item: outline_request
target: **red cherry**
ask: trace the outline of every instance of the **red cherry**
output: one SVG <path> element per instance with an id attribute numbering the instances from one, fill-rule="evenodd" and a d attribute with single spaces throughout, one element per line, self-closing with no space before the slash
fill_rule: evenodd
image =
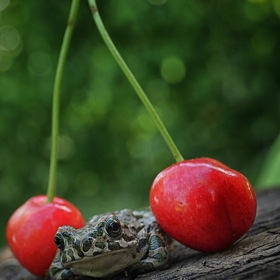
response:
<path id="1" fill-rule="evenodd" d="M 249 230 L 255 220 L 257 202 L 254 191 L 250 183 L 245 176 L 221 163 L 213 159 L 207 158 L 198 158 L 177 163 L 163 170 L 155 179 L 152 185 L 150 195 L 150 202 L 151 208 L 156 218 L 163 229 L 172 237 L 181 243 L 195 250 L 207 252 L 215 252 L 225 249 L 231 245 Z"/>
<path id="2" fill-rule="evenodd" d="M 6 230 L 6 237 L 9 245 L 14 254 L 22 265 L 32 273 L 38 276 L 44 276 L 52 261 L 58 248 L 54 245 L 54 236 L 59 226 L 68 225 L 78 228 L 83 227 L 85 223 L 82 215 L 77 208 L 66 200 L 56 197 L 54 199 L 52 203 L 45 203 L 48 198 L 44 195 L 37 195 L 39 196 L 32 197 L 16 210 L 11 217 L 8 222 Z"/>

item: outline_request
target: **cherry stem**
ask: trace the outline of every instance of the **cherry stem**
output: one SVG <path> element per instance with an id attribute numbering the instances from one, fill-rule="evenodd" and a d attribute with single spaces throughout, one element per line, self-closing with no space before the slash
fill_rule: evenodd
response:
<path id="1" fill-rule="evenodd" d="M 59 102 L 62 76 L 65 63 L 66 57 L 69 47 L 74 25 L 75 23 L 79 6 L 80 0 L 73 0 L 71 6 L 66 29 L 64 35 L 57 66 L 54 84 L 53 94 L 52 115 L 52 125 L 51 148 L 51 155 L 49 177 L 47 193 L 47 199 L 46 203 L 52 202 L 55 196 L 57 168 L 57 160 L 59 140 Z"/>
<path id="2" fill-rule="evenodd" d="M 89 5 L 95 22 L 100 33 L 104 41 L 111 53 L 114 58 L 119 65 L 125 75 L 143 103 L 152 118 L 165 141 L 172 153 L 174 158 L 175 158 L 176 162 L 180 162 L 184 160 L 182 156 L 170 135 L 167 130 L 147 96 L 123 59 L 112 41 L 108 33 L 105 28 L 101 18 L 98 11 L 97 5 L 95 0 L 88 0 Z"/>

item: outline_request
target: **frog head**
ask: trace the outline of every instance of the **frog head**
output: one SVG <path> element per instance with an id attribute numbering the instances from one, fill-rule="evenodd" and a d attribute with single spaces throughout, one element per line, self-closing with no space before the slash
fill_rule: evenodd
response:
<path id="1" fill-rule="evenodd" d="M 144 255 L 146 251 L 147 243 L 144 236 L 140 235 L 132 224 L 128 225 L 125 221 L 121 221 L 115 215 L 111 214 L 102 217 L 97 221 L 93 223 L 89 221 L 83 228 L 77 230 L 71 227 L 67 226 L 60 227 L 57 232 L 54 239 L 56 245 L 60 250 L 60 260 L 63 266 L 71 270 L 76 274 L 88 275 L 95 277 L 106 277 L 116 273 L 131 265 L 138 262 Z"/>

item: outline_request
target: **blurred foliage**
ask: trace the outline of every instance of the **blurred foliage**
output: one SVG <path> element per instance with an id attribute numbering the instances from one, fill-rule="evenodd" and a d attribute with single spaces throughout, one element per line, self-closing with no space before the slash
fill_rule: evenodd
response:
<path id="1" fill-rule="evenodd" d="M 280 181 L 280 176 L 279 172 L 280 166 L 280 133 L 277 138 L 273 144 L 268 152 L 257 178 L 257 185 L 259 186 L 266 187 L 279 185 Z"/>
<path id="2" fill-rule="evenodd" d="M 116 45 L 156 108 L 185 158 L 206 156 L 215 158 L 244 174 L 255 183 L 266 154 L 280 131 L 280 97 L 279 93 L 280 51 L 280 0 L 227 0 L 223 1 L 187 0 L 166 0 L 98 1 L 104 22 Z M 86 1 L 82 1 L 64 73 L 61 98 L 61 132 L 57 194 L 71 201 L 79 207 L 86 217 L 97 213 L 126 207 L 135 208 L 148 205 L 149 188 L 153 179 L 160 171 L 175 162 L 171 154 L 143 106 L 103 43 L 93 21 Z M 31 196 L 46 192 L 49 166 L 52 89 L 56 65 L 70 6 L 70 1 L 0 0 L 0 180 L 1 244 L 4 244 L 4 234 L 6 222 L 13 211 Z"/>

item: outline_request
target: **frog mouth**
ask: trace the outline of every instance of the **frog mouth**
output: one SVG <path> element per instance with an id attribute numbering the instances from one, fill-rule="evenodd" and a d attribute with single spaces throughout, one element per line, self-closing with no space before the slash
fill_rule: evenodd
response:
<path id="1" fill-rule="evenodd" d="M 138 262 L 139 260 L 138 258 L 134 258 L 124 249 L 116 251 L 110 252 L 94 256 L 86 256 L 82 259 L 74 261 L 69 262 L 64 266 L 72 269 L 71 270 L 76 274 L 81 275 L 95 277 L 108 277 L 116 274 L 128 267 Z"/>

